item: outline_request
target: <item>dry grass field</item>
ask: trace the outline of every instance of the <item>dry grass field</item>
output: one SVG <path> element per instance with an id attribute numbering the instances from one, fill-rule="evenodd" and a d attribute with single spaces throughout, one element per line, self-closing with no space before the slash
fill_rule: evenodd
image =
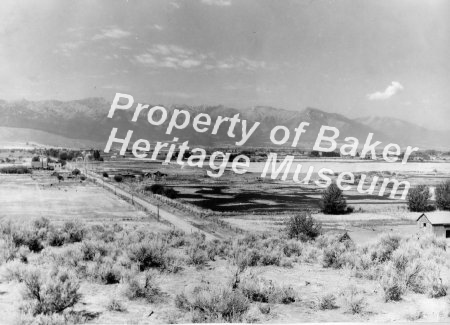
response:
<path id="1" fill-rule="evenodd" d="M 54 221 L 81 220 L 91 222 L 120 222 L 124 221 L 139 222 L 152 222 L 147 215 L 124 201 L 119 199 L 113 194 L 90 182 L 82 182 L 78 179 L 66 179 L 60 182 L 54 177 L 50 177 L 50 172 L 39 171 L 32 174 L 18 175 L 10 175 L 0 174 L 0 203 L 2 207 L 1 218 L 10 218 L 16 220 L 28 220 L 40 217 L 47 217 Z M 163 225 L 155 222 L 155 226 L 166 229 Z"/>

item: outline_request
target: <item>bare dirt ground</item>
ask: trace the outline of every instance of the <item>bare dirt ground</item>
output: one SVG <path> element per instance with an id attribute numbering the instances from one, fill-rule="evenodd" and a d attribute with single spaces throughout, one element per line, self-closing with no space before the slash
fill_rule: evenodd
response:
<path id="1" fill-rule="evenodd" d="M 296 302 L 288 305 L 280 304 L 270 304 L 270 314 L 261 316 L 260 323 L 338 322 L 405 322 L 415 315 L 421 313 L 420 321 L 439 322 L 449 322 L 449 303 L 445 298 L 435 299 L 412 293 L 407 295 L 399 302 L 386 303 L 380 296 L 381 289 L 377 282 L 354 278 L 348 270 L 325 269 L 316 264 L 304 263 L 306 264 L 295 264 L 292 268 L 269 266 L 249 268 L 248 272 L 269 280 L 278 285 L 287 285 L 292 287 L 297 294 Z M 120 297 L 120 285 L 105 285 L 83 282 L 81 289 L 83 300 L 75 308 L 94 317 L 89 323 L 98 324 L 148 324 L 191 323 L 190 316 L 182 312 L 173 304 L 175 295 L 200 283 L 224 283 L 230 279 L 231 266 L 224 259 L 209 263 L 207 267 L 200 269 L 193 267 L 186 267 L 178 274 L 162 274 L 158 280 L 164 293 L 159 302 L 151 304 L 141 301 L 126 301 L 127 312 L 107 311 L 106 306 L 110 298 L 115 296 Z M 3 324 L 12 324 L 16 318 L 15 308 L 20 304 L 20 285 L 2 282 L 0 286 L 0 316 Z M 344 293 L 350 285 L 357 287 L 363 293 L 365 300 L 364 313 L 354 314 L 346 310 Z M 320 310 L 315 307 L 319 298 L 329 293 L 337 296 L 337 308 L 330 310 Z"/>
<path id="2" fill-rule="evenodd" d="M 292 286 L 299 298 L 291 305 L 275 304 L 270 306 L 271 310 L 270 314 L 261 316 L 260 322 L 292 323 L 297 322 L 344 322 L 363 321 L 382 322 L 415 320 L 448 322 L 450 317 L 449 302 L 447 298 L 433 299 L 423 295 L 407 293 L 400 302 L 384 302 L 380 295 L 381 289 L 377 282 L 364 279 L 356 278 L 347 270 L 326 269 L 316 263 L 294 263 L 292 267 L 274 266 L 260 266 L 250 267 L 246 272 L 251 272 L 276 283 Z M 116 222 L 150 229 L 158 233 L 172 228 L 167 225 L 157 221 L 98 185 L 77 180 L 64 181 L 60 183 L 53 177 L 49 177 L 48 172 L 37 172 L 31 175 L 0 175 L 0 190 L 1 218 L 28 220 L 43 216 L 57 222 L 68 220 L 81 219 L 88 223 Z M 125 324 L 185 323 L 191 321 L 187 314 L 180 311 L 174 304 L 174 297 L 185 289 L 201 282 L 219 283 L 228 281 L 232 270 L 228 261 L 221 259 L 208 262 L 206 267 L 200 268 L 186 266 L 178 274 L 161 274 L 158 279 L 163 293 L 160 301 L 150 304 L 143 301 L 126 301 L 127 312 L 108 311 L 106 305 L 110 297 L 120 295 L 119 284 L 105 285 L 83 282 L 80 290 L 84 299 L 75 307 L 92 315 L 91 323 L 104 324 Z M 369 243 L 385 232 L 415 233 L 416 227 L 410 220 L 414 216 L 394 209 L 381 214 L 362 212 L 333 218 L 320 214 L 313 215 L 323 223 L 325 229 L 347 231 L 357 244 Z M 250 214 L 224 218 L 227 222 L 251 232 L 266 231 L 278 232 L 283 227 L 286 216 L 262 215 Z M 6 324 L 12 324 L 16 319 L 16 312 L 21 300 L 20 285 L 3 281 L 0 284 L 0 319 Z M 346 311 L 344 297 L 341 293 L 350 285 L 354 283 L 364 294 L 367 305 L 364 313 L 354 314 Z M 336 294 L 338 308 L 324 311 L 314 307 L 320 297 L 327 293 Z M 256 203 L 269 204 L 267 200 Z"/>

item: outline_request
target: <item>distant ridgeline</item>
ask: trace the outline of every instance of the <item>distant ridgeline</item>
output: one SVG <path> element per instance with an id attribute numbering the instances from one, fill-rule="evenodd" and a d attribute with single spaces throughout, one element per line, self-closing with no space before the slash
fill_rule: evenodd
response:
<path id="1" fill-rule="evenodd" d="M 189 148 L 189 139 L 181 139 L 175 135 L 171 141 L 157 141 L 152 146 L 149 140 L 140 138 L 131 142 L 134 130 L 123 130 L 113 127 L 110 133 L 104 152 L 108 154 L 115 143 L 121 145 L 120 154 L 124 155 L 130 145 L 135 158 L 144 158 L 156 161 L 163 150 L 166 156 L 165 161 L 170 162 L 176 152 L 178 156 L 176 162 L 181 165 L 187 164 L 192 167 L 204 167 L 206 159 L 209 167 L 207 174 L 211 177 L 221 177 L 230 161 L 232 171 L 240 175 L 247 172 L 251 162 L 247 155 L 239 154 L 230 160 L 230 152 L 215 151 L 209 156 L 204 148 Z M 240 119 L 240 112 L 230 117 L 217 116 L 213 119 L 208 113 L 202 112 L 192 117 L 190 111 L 177 109 L 170 111 L 161 106 L 152 106 L 136 103 L 130 122 L 136 123 L 144 111 L 150 128 L 165 125 L 165 134 L 170 137 L 175 130 L 183 130 L 190 127 L 197 133 L 207 137 L 218 134 L 219 129 L 226 134 L 228 138 L 234 141 L 234 145 L 238 147 L 244 146 L 262 123 L 258 122 L 248 123 L 246 119 Z M 269 139 L 274 146 L 288 146 L 296 148 L 302 135 L 308 132 L 309 122 L 301 122 L 292 130 L 283 125 L 278 125 L 269 130 Z M 320 152 L 334 152 L 337 148 L 337 140 L 340 135 L 339 129 L 332 126 L 322 125 L 315 139 L 312 150 Z M 277 153 L 270 152 L 261 176 L 275 179 L 282 173 L 281 179 L 286 181 L 295 157 L 289 154 L 277 167 Z M 401 164 L 406 164 L 411 153 L 418 151 L 417 147 L 408 146 L 402 155 L 400 145 L 394 143 L 388 143 L 382 150 L 382 156 L 385 161 L 391 163 L 401 160 Z M 133 109 L 134 101 L 132 95 L 117 93 L 113 101 L 107 118 L 114 119 L 116 111 Z M 395 179 L 389 179 L 385 178 L 381 187 L 379 195 L 383 195 L 388 187 L 392 187 L 390 197 L 395 198 L 396 192 L 401 184 L 404 189 L 401 198 L 405 199 L 410 186 L 409 182 L 399 182 Z M 373 133 L 368 133 L 359 155 L 361 158 L 370 157 L 376 160 L 376 151 L 382 143 L 378 141 L 373 141 Z M 357 138 L 348 136 L 341 140 L 340 155 L 355 157 L 360 143 Z M 349 190 L 356 179 L 352 172 L 341 172 L 337 179 L 337 185 L 343 190 Z M 318 171 L 319 180 L 314 183 L 321 187 L 328 187 L 331 183 L 330 176 L 335 174 L 332 170 L 327 168 L 323 168 Z M 302 168 L 302 164 L 297 164 L 292 180 L 298 183 L 308 183 L 314 170 L 313 165 L 309 168 L 306 177 L 299 179 Z M 362 189 L 367 175 L 362 175 L 357 190 L 363 193 L 372 193 L 379 178 L 375 176 L 368 190 Z M 186 151 L 190 151 L 190 155 L 185 162 L 184 158 Z M 126 103 L 120 101 L 124 99 Z"/>

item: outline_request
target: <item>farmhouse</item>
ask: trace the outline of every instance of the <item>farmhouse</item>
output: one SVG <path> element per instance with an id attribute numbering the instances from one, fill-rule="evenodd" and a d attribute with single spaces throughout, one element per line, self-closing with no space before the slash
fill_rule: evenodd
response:
<path id="1" fill-rule="evenodd" d="M 61 170 L 62 168 L 62 163 L 58 162 L 49 162 L 48 165 L 50 168 L 53 168 L 53 170 Z"/>
<path id="2" fill-rule="evenodd" d="M 417 223 L 419 227 L 427 231 L 434 233 L 437 237 L 441 237 L 450 239 L 450 212 L 432 212 L 427 214 L 423 213 L 417 220 Z"/>
<path id="3" fill-rule="evenodd" d="M 33 157 L 31 163 L 31 168 L 36 169 L 46 169 L 48 166 L 48 160 L 46 157 L 42 157 L 36 156 L 37 157 Z"/>

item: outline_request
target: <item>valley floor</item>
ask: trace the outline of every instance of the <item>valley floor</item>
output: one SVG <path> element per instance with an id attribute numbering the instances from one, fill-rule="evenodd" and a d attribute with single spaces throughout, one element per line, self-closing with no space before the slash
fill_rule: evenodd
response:
<path id="1" fill-rule="evenodd" d="M 398 301 L 386 301 L 381 278 L 385 269 L 392 266 L 384 262 L 364 261 L 366 254 L 377 254 L 383 245 L 378 236 L 395 239 L 399 232 L 406 238 L 418 231 L 406 215 L 357 213 L 332 219 L 327 216 L 318 214 L 313 216 L 322 222 L 327 234 L 317 242 L 304 243 L 286 239 L 283 230 L 286 217 L 267 216 L 227 217 L 225 221 L 248 231 L 246 235 L 236 234 L 228 239 L 209 241 L 196 234 L 183 234 L 176 232 L 169 224 L 160 222 L 96 184 L 76 179 L 60 183 L 45 173 L 29 175 L 0 175 L 0 203 L 2 207 L 2 279 L 0 285 L 0 319 L 7 324 L 19 321 L 26 325 L 26 315 L 19 313 L 19 307 L 23 305 L 25 285 L 19 281 L 33 265 L 38 265 L 43 279 L 52 268 L 69 268 L 79 278 L 81 299 L 72 308 L 78 319 L 89 323 L 110 324 L 124 323 L 133 324 L 178 323 L 224 320 L 221 311 L 206 312 L 198 307 L 199 299 L 206 305 L 219 287 L 230 295 L 229 286 L 242 262 L 239 255 L 246 261 L 238 276 L 237 291 L 249 303 L 244 312 L 228 320 L 235 321 L 271 323 L 315 322 L 392 321 L 450 321 L 450 301 L 447 296 L 431 298 L 426 287 L 424 293 L 408 288 Z M 450 281 L 450 254 L 426 239 L 418 243 L 411 239 L 402 239 L 399 245 L 408 251 L 411 247 L 436 260 L 444 285 Z M 16 231 L 16 235 L 34 233 L 33 219 L 47 217 L 52 224 L 39 232 L 44 249 L 36 252 L 22 249 L 11 251 L 6 234 Z M 160 239 L 165 243 L 158 251 L 164 251 L 164 261 L 143 271 L 136 270 L 136 245 L 148 243 L 147 249 L 161 244 Z M 135 297 L 125 293 L 130 287 L 129 273 L 135 279 L 140 279 L 151 271 L 152 282 L 156 291 L 150 296 Z M 86 230 L 79 242 L 64 242 L 61 247 L 50 243 L 55 230 L 67 237 L 67 222 L 80 221 L 77 225 Z M 345 264 L 338 266 L 327 265 L 328 248 L 340 247 L 339 238 L 347 230 L 357 246 L 335 251 Z M 114 296 L 123 306 L 123 311 L 111 311 L 111 300 Z M 4 260 L 7 253 L 16 256 L 26 255 L 27 264 L 20 264 L 20 257 Z M 331 307 L 322 308 L 327 296 L 333 296 Z M 259 295 L 268 295 L 268 302 L 254 294 L 262 290 Z M 430 266 L 418 256 L 425 270 Z M 94 255 L 86 255 L 88 247 L 94 250 Z M 8 229 L 8 219 L 16 226 Z M 205 296 L 195 296 L 199 289 Z M 271 235 L 261 235 L 268 230 Z M 367 263 L 363 270 L 360 263 Z M 108 270 L 119 272 L 111 275 Z M 228 297 L 221 293 L 222 300 Z"/>

